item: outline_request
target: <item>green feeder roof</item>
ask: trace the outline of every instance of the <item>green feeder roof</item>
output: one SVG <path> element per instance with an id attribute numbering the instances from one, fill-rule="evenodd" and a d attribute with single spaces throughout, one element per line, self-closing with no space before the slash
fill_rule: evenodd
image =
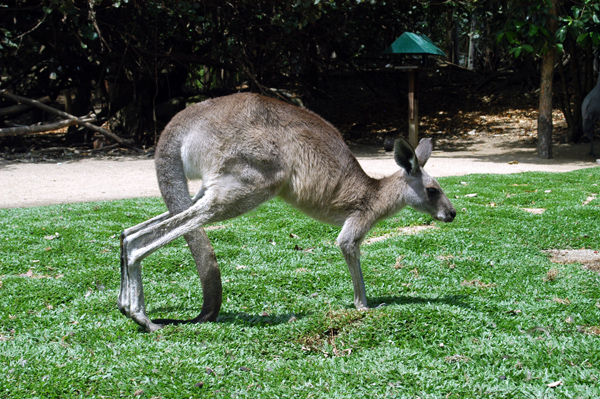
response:
<path id="1" fill-rule="evenodd" d="M 422 34 L 413 33 L 409 32 L 405 32 L 392 43 L 384 52 L 387 54 L 428 54 L 445 56 L 445 53 L 440 49 L 426 36 Z"/>

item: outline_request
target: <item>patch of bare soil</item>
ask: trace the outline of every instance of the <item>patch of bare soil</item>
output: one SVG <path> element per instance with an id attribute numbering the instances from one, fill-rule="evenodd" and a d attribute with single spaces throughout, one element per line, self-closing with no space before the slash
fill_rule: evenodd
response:
<path id="1" fill-rule="evenodd" d="M 434 225 L 416 225 L 414 226 L 409 226 L 396 229 L 395 231 L 391 233 L 385 234 L 381 236 L 372 237 L 366 240 L 365 240 L 364 244 L 367 245 L 386 240 L 399 235 L 414 235 L 426 230 L 438 228 Z"/>
<path id="2" fill-rule="evenodd" d="M 551 256 L 550 260 L 555 263 L 569 264 L 572 263 L 579 263 L 583 265 L 585 269 L 600 273 L 600 251 L 588 249 L 570 250 L 559 250 L 553 249 L 545 251 L 547 253 Z"/>
<path id="3" fill-rule="evenodd" d="M 520 208 L 524 211 L 528 213 L 535 214 L 543 214 L 545 211 L 545 209 L 541 208 Z"/>

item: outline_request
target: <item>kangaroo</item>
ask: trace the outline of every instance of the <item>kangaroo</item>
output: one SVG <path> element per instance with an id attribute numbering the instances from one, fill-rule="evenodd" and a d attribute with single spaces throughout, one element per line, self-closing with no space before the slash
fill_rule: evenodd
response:
<path id="1" fill-rule="evenodd" d="M 581 110 L 582 108 L 583 133 L 587 136 L 590 141 L 590 148 L 589 155 L 595 156 L 594 147 L 595 126 L 600 118 L 600 77 L 599 77 L 595 87 L 587 94 L 582 103 Z"/>
<path id="2" fill-rule="evenodd" d="M 409 206 L 440 221 L 452 222 L 457 213 L 436 180 L 422 169 L 432 153 L 431 139 L 422 139 L 415 150 L 404 140 L 396 139 L 394 157 L 400 168 L 395 174 L 381 179 L 370 178 L 363 170 L 334 126 L 312 112 L 280 101 L 250 93 L 241 93 L 205 101 L 191 106 L 176 115 L 165 128 L 157 144 L 155 160 L 159 188 L 169 211 L 126 230 L 121 234 L 121 282 L 118 309 L 150 333 L 168 324 L 216 321 L 222 302 L 222 289 L 220 272 L 212 246 L 202 226 L 240 216 L 277 195 L 299 210 L 320 221 L 341 227 L 337 242 L 349 269 L 354 290 L 354 304 L 359 311 L 368 309 L 365 287 L 360 264 L 360 243 L 375 223 Z M 200 314 L 192 320 L 149 320 L 145 309 L 140 262 L 154 251 L 183 235 L 195 260 L 203 292 L 203 302 Z M 197 194 L 191 198 L 188 189 L 188 179 L 202 179 L 202 185 Z"/>

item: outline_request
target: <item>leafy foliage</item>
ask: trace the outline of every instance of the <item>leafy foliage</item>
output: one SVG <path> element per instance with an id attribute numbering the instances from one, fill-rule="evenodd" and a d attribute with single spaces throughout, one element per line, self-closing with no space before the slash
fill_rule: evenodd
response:
<path id="1" fill-rule="evenodd" d="M 300 87 L 304 90 L 315 91 L 323 71 L 352 68 L 358 57 L 370 57 L 379 53 L 403 31 L 414 27 L 414 20 L 426 20 L 427 7 L 418 3 L 385 3 L 349 0 L 274 2 L 265 0 L 224 2 L 212 0 L 194 1 L 130 1 L 114 0 L 83 2 L 66 2 L 55 0 L 24 0 L 16 2 L 19 6 L 7 7 L 0 13 L 3 52 L 1 56 L 2 87 L 34 97 L 43 94 L 58 95 L 63 89 L 72 88 L 78 90 L 81 110 L 85 114 L 93 108 L 92 99 L 101 100 L 102 110 L 99 117 L 112 116 L 124 108 L 131 119 L 162 119 L 152 110 L 168 99 L 179 96 L 189 97 L 200 93 L 211 95 L 229 93 L 242 85 L 260 91 L 270 87 Z M 126 120 L 127 128 L 135 135 L 155 134 L 158 126 L 138 125 Z"/>
<path id="2" fill-rule="evenodd" d="M 508 20 L 504 30 L 499 33 L 498 42 L 506 41 L 511 47 L 510 52 L 518 57 L 524 52 L 530 53 L 543 54 L 548 51 L 549 46 L 556 46 L 561 52 L 568 35 L 576 39 L 576 43 L 581 46 L 592 44 L 596 47 L 600 42 L 600 29 L 597 25 L 600 21 L 600 4 L 595 0 L 585 0 L 581 2 L 569 1 L 561 3 L 560 14 L 556 17 L 560 25 L 555 34 L 551 34 L 547 28 L 548 21 L 550 17 L 550 2 L 545 0 L 529 2 L 513 1 L 513 6 L 516 10 L 515 14 Z"/>
<path id="3" fill-rule="evenodd" d="M 545 0 L 500 2 L 495 0 L 474 2 L 468 1 L 425 2 L 416 0 L 389 2 L 366 0 L 297 0 L 285 2 L 236 0 L 183 0 L 97 0 L 93 1 L 15 0 L 0 8 L 0 87 L 30 97 L 73 98 L 71 112 L 79 117 L 94 110 L 100 123 L 110 121 L 112 130 L 151 148 L 165 123 L 187 103 L 240 90 L 251 90 L 306 104 L 330 96 L 332 88 L 325 85 L 336 77 L 376 70 L 388 63 L 380 53 L 404 31 L 424 33 L 443 49 L 453 63 L 461 64 L 466 52 L 477 58 L 473 64 L 478 71 L 493 72 L 516 70 L 530 81 L 539 66 L 531 55 L 542 55 L 550 48 L 556 47 L 565 54 L 563 63 L 570 68 L 560 72 L 567 88 L 562 88 L 561 105 L 572 131 L 568 141 L 576 141 L 581 134 L 580 102 L 593 85 L 593 48 L 598 46 L 600 35 L 598 2 L 594 0 L 560 2 L 555 36 L 547 28 L 549 3 Z"/>

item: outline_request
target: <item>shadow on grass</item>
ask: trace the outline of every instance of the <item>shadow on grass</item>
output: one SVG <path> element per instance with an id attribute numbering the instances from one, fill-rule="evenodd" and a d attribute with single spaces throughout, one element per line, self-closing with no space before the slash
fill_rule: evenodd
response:
<path id="1" fill-rule="evenodd" d="M 244 313 L 237 313 L 221 312 L 217 320 L 217 323 L 226 323 L 253 326 L 262 326 L 286 324 L 303 318 L 312 314 L 313 313 L 288 313 L 277 315 L 256 315 Z"/>
<path id="2" fill-rule="evenodd" d="M 216 323 L 223 323 L 247 326 L 270 326 L 284 324 L 296 321 L 312 314 L 313 313 L 287 313 L 276 315 L 249 314 L 242 312 L 235 313 L 231 312 L 220 312 L 218 317 Z M 153 315 L 162 315 L 172 313 L 177 313 L 179 309 L 168 307 L 162 307 L 151 310 L 147 314 L 152 318 Z M 193 324 L 192 319 L 181 319 L 172 324 Z M 189 310 L 189 312 L 193 312 L 193 310 Z"/>
<path id="3" fill-rule="evenodd" d="M 274 326 L 293 322 L 314 314 L 314 312 L 300 313 L 286 313 L 274 315 L 270 314 L 250 314 L 242 312 L 220 312 L 218 317 L 216 323 L 230 324 L 234 325 L 259 327 L 264 326 Z M 450 295 L 448 296 L 434 298 L 403 296 L 388 296 L 384 297 L 370 298 L 368 302 L 371 308 L 374 309 L 380 306 L 421 304 L 425 305 L 434 304 L 442 304 L 471 309 L 472 305 L 464 301 L 468 295 Z M 169 307 L 163 307 L 150 310 L 149 315 L 174 313 L 178 313 L 178 309 Z M 192 322 L 182 319 L 172 324 L 186 324 Z M 354 305 L 350 303 L 344 307 L 350 309 L 354 309 Z"/>
<path id="4" fill-rule="evenodd" d="M 467 295 L 450 295 L 448 296 L 434 298 L 418 297 L 405 296 L 383 297 L 371 298 L 368 302 L 371 308 L 375 308 L 379 306 L 396 305 L 423 304 L 442 304 L 461 307 L 462 308 L 473 308 L 469 303 L 463 302 Z"/>

